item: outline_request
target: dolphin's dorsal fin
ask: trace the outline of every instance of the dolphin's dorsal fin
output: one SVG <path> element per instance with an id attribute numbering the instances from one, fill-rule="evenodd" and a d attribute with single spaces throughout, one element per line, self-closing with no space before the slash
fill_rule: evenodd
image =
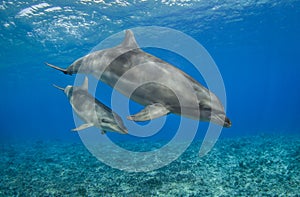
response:
<path id="1" fill-rule="evenodd" d="M 83 83 L 81 87 L 83 89 L 87 91 L 88 91 L 88 78 L 86 75 Z"/>
<path id="2" fill-rule="evenodd" d="M 121 45 L 123 47 L 124 47 L 132 49 L 139 48 L 137 43 L 136 42 L 133 32 L 130 30 L 126 30 L 125 38 Z"/>

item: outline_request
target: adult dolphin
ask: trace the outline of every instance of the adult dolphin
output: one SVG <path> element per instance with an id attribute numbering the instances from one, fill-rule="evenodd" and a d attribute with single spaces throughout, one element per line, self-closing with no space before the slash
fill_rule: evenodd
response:
<path id="1" fill-rule="evenodd" d="M 129 120 L 140 121 L 145 121 L 160 117 L 170 113 L 179 114 L 194 119 L 205 121 L 210 121 L 222 126 L 227 127 L 231 127 L 231 121 L 227 118 L 223 107 L 220 101 L 215 94 L 211 92 L 190 76 L 181 70 L 162 60 L 140 49 L 131 30 L 126 30 L 125 40 L 119 45 L 112 48 L 96 51 L 78 59 L 65 69 L 46 63 L 47 65 L 64 73 L 70 75 L 78 73 L 91 74 L 100 80 L 114 88 L 126 96 L 146 107 L 143 110 L 134 115 L 127 117 Z M 196 104 L 192 99 L 192 95 L 196 95 Z"/>

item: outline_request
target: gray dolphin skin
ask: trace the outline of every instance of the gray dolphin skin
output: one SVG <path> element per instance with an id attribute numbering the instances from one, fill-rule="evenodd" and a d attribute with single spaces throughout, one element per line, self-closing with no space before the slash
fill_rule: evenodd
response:
<path id="1" fill-rule="evenodd" d="M 143 110 L 134 115 L 127 117 L 129 120 L 138 121 L 144 121 L 156 118 L 172 113 L 177 114 L 201 121 L 210 121 L 216 124 L 226 127 L 231 127 L 231 121 L 226 116 L 223 106 L 217 96 L 199 83 L 189 75 L 168 63 L 140 49 L 131 30 L 126 30 L 125 39 L 121 44 L 115 47 L 102 50 L 96 51 L 78 59 L 65 69 L 46 63 L 47 65 L 64 73 L 70 75 L 78 73 L 91 74 L 98 79 L 114 88 L 129 98 L 146 107 Z M 192 95 L 196 95 L 196 105 L 190 103 L 195 103 L 192 99 Z"/>
<path id="2" fill-rule="evenodd" d="M 70 86 L 69 84 L 65 89 L 55 85 L 53 86 L 61 90 L 65 93 L 69 100 L 72 107 L 75 112 L 85 123 L 77 128 L 71 130 L 73 131 L 78 131 L 94 126 L 102 130 L 101 134 L 105 134 L 108 131 L 112 131 L 117 132 L 123 134 L 127 134 L 128 132 L 121 118 L 109 108 L 96 99 L 88 93 L 88 79 L 86 76 L 84 82 L 81 87 Z"/>

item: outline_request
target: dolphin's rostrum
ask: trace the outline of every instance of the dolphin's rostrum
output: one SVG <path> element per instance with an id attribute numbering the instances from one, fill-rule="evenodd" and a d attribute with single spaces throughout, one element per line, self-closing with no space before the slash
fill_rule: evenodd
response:
<path id="1" fill-rule="evenodd" d="M 91 74 L 100 80 L 109 85 L 133 100 L 146 107 L 139 113 L 128 117 L 129 120 L 142 121 L 153 119 L 171 113 L 179 114 L 184 116 L 203 121 L 210 121 L 222 126 L 227 127 L 231 127 L 231 121 L 226 117 L 224 108 L 217 96 L 199 83 L 189 75 L 168 63 L 152 55 L 145 52 L 139 48 L 135 40 L 133 32 L 127 29 L 124 41 L 119 45 L 115 47 L 103 50 L 93 52 L 77 60 L 65 69 L 46 63 L 49 66 L 70 75 L 78 73 Z M 192 93 L 196 95 L 197 103 L 189 106 L 178 102 L 178 95 L 183 103 L 192 104 L 191 97 Z M 133 86 L 137 89 L 132 91 Z M 190 90 L 187 86 L 193 87 Z"/>
<path id="2" fill-rule="evenodd" d="M 127 130 L 123 123 L 122 119 L 114 112 L 109 108 L 88 93 L 88 79 L 86 76 L 84 82 L 81 87 L 77 87 L 68 85 L 65 89 L 55 85 L 53 86 L 61 90 L 65 93 L 69 100 L 72 107 L 75 112 L 85 123 L 77 128 L 71 130 L 73 131 L 77 131 L 85 129 L 94 126 L 102 130 L 102 135 L 108 131 L 112 131 L 117 132 L 123 134 L 128 134 Z"/>

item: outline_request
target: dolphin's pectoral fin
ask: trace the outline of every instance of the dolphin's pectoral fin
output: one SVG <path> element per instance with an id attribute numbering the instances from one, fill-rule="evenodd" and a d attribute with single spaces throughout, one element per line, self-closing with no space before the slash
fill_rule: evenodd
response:
<path id="1" fill-rule="evenodd" d="M 95 125 L 92 123 L 85 123 L 87 124 L 83 124 L 78 127 L 74 129 L 71 130 L 73 131 L 78 131 L 91 127 Z"/>
<path id="2" fill-rule="evenodd" d="M 153 104 L 146 106 L 143 110 L 138 113 L 134 115 L 128 116 L 127 118 L 128 120 L 139 121 L 145 121 L 154 119 L 165 115 L 171 112 L 165 107 L 161 104 L 160 103 L 156 103 L 154 104 Z"/>

